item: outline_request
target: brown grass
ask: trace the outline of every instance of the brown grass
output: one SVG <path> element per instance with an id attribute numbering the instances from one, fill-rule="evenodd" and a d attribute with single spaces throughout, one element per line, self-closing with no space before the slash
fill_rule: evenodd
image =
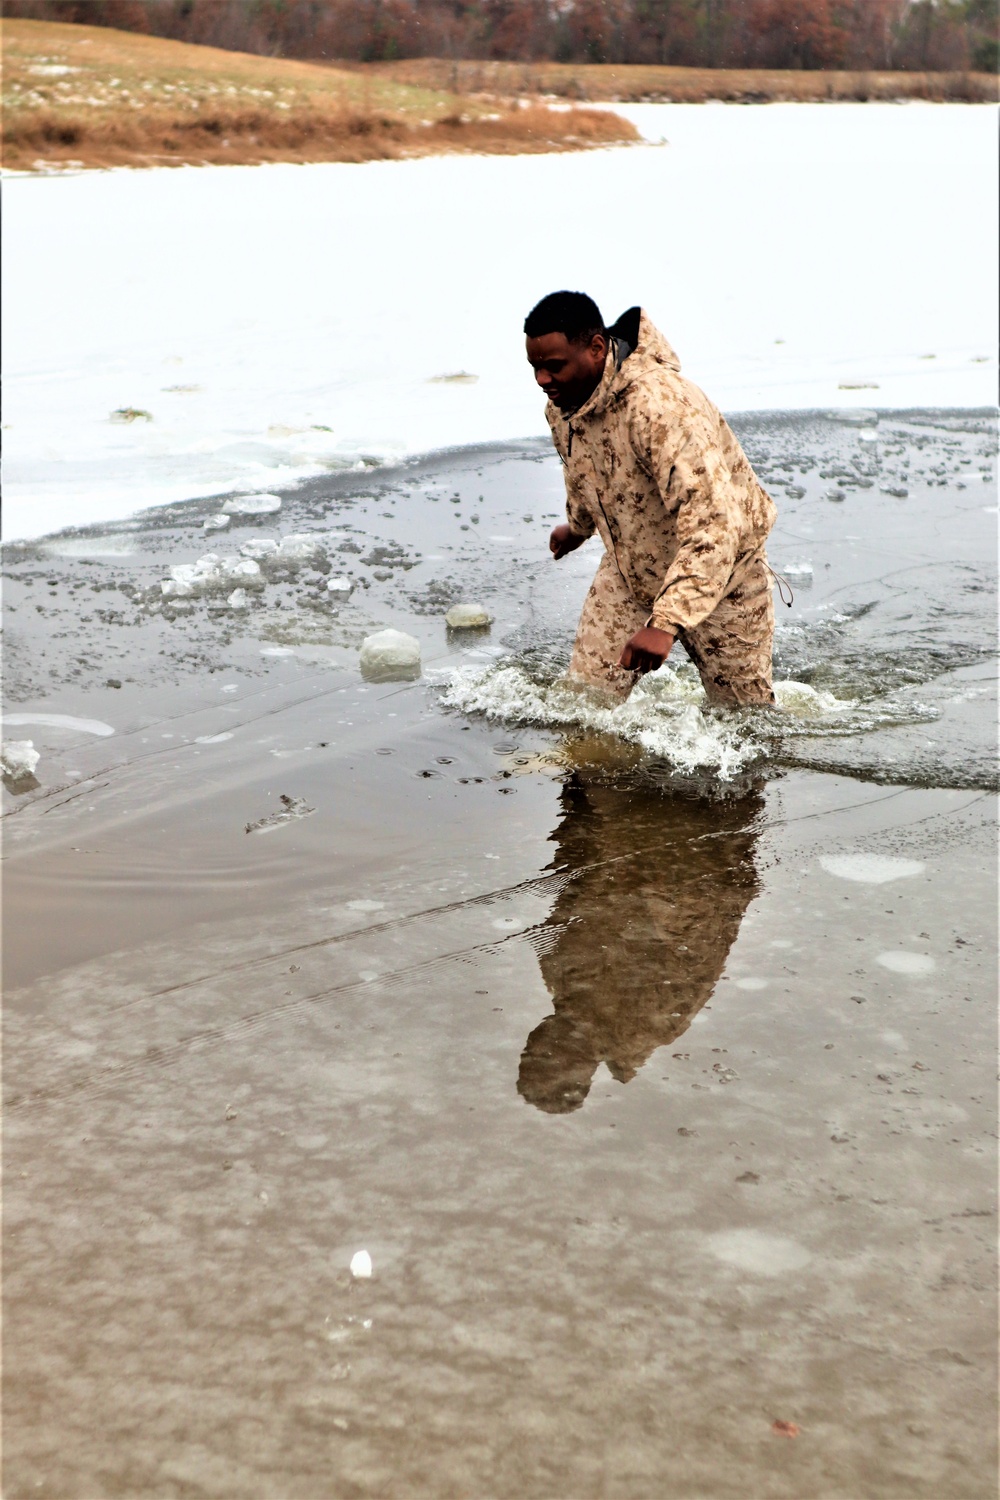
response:
<path id="1" fill-rule="evenodd" d="M 984 73 L 923 73 L 681 68 L 664 66 L 486 62 L 415 59 L 401 62 L 362 65 L 342 64 L 368 76 L 428 88 L 448 88 L 468 95 L 507 99 L 520 96 L 546 96 L 582 102 L 705 102 L 712 99 L 745 103 L 789 101 L 794 102 L 859 101 L 918 99 L 937 101 L 997 102 L 1000 84 L 996 75 Z"/>
<path id="2" fill-rule="evenodd" d="M 494 106 L 446 91 L 324 66 L 231 53 L 108 29 L 17 20 L 4 22 L 3 165 L 9 169 L 49 169 L 70 164 L 84 166 L 335 161 L 355 162 L 450 152 L 505 154 L 574 150 L 635 140 L 638 134 L 628 122 L 608 112 L 588 109 L 554 110 L 542 104 Z"/>

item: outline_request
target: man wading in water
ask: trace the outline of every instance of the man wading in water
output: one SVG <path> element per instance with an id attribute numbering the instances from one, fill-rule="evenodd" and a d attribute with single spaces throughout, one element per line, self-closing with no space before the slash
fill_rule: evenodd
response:
<path id="1" fill-rule="evenodd" d="M 568 521 L 552 530 L 549 549 L 558 560 L 598 531 L 606 548 L 582 611 L 568 674 L 623 699 L 641 674 L 659 668 L 678 638 L 698 670 L 710 703 L 730 705 L 773 703 L 772 676 L 773 609 L 772 578 L 763 548 L 777 513 L 724 418 L 699 388 L 681 376 L 678 356 L 640 308 L 632 308 L 607 330 L 597 305 L 585 294 L 562 291 L 543 298 L 525 320 L 527 357 L 548 400 L 546 414 L 565 472 Z"/>

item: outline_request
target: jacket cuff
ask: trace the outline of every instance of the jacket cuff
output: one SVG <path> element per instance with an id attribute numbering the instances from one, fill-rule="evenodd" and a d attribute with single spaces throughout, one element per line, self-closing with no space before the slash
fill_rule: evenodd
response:
<path id="1" fill-rule="evenodd" d="M 660 630 L 669 632 L 676 638 L 681 633 L 681 628 L 659 604 L 655 604 L 647 623 Z"/>

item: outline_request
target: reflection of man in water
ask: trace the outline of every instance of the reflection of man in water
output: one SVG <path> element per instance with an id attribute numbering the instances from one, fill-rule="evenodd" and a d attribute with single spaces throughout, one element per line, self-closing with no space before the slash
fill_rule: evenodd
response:
<path id="1" fill-rule="evenodd" d="M 541 300 L 525 321 L 527 357 L 548 400 L 546 414 L 565 472 L 568 521 L 552 530 L 549 548 L 558 560 L 597 532 L 606 548 L 581 614 L 569 675 L 623 698 L 641 673 L 660 667 L 678 638 L 697 668 L 709 700 L 723 705 L 772 703 L 773 583 L 763 547 L 776 517 L 774 504 L 759 482 L 732 430 L 706 395 L 681 374 L 678 356 L 640 308 L 634 306 L 606 330 L 598 306 L 585 294 L 559 291 Z"/>
<path id="2" fill-rule="evenodd" d="M 582 1106 L 601 1061 L 619 1082 L 628 1083 L 655 1050 L 676 1040 L 711 996 L 758 883 L 754 862 L 755 820 L 764 802 L 757 793 L 722 803 L 675 797 L 656 791 L 586 782 L 574 771 L 562 789 L 563 818 L 553 837 L 558 845 L 553 867 L 569 874 L 547 922 L 554 938 L 539 963 L 555 1009 L 530 1033 L 521 1057 L 518 1092 L 546 1113 L 568 1112 Z"/>

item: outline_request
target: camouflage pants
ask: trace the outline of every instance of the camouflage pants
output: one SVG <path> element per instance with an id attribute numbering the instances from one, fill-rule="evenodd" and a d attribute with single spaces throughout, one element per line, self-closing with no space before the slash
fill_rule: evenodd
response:
<path id="1" fill-rule="evenodd" d="M 709 702 L 721 705 L 773 704 L 772 659 L 774 620 L 772 579 L 762 552 L 739 583 L 698 626 L 678 637 L 699 673 Z M 649 606 L 636 600 L 622 577 L 612 554 L 604 553 L 581 613 L 568 675 L 624 699 L 638 680 L 637 673 L 624 671 L 617 664 L 623 645 L 649 618 Z"/>

